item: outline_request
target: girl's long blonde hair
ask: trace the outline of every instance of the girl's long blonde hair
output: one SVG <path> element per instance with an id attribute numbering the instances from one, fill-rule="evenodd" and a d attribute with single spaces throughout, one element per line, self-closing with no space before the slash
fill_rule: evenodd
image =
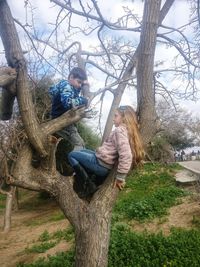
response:
<path id="1" fill-rule="evenodd" d="M 139 128 L 137 120 L 137 116 L 134 110 L 131 106 L 120 106 L 117 110 L 120 114 L 122 116 L 123 122 L 126 126 L 128 133 L 129 141 L 133 157 L 132 168 L 132 169 L 137 165 L 144 159 L 144 155 L 145 155 L 142 141 L 139 130 Z"/>

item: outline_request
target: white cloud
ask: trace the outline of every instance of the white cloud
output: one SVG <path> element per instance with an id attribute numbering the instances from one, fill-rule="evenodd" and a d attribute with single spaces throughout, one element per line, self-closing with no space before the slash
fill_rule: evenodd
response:
<path id="1" fill-rule="evenodd" d="M 200 105 L 199 101 L 183 100 L 180 103 L 179 101 L 180 106 L 185 109 L 191 112 L 192 112 L 193 115 L 197 117 L 199 117 L 200 113 Z"/>
<path id="2" fill-rule="evenodd" d="M 179 27 L 188 23 L 190 14 L 189 5 L 188 1 L 184 0 L 176 0 L 178 1 L 174 1 L 172 8 L 169 11 L 163 23 L 165 25 L 167 25 L 175 28 Z"/>

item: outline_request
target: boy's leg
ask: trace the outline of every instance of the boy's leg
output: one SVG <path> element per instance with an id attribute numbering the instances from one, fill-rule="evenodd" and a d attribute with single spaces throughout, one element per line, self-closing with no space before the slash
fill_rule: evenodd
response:
<path id="1" fill-rule="evenodd" d="M 83 140 L 79 134 L 77 129 L 75 125 L 73 124 L 72 124 L 58 132 L 57 133 L 66 140 L 70 142 L 74 147 L 74 151 L 83 149 L 85 145 Z"/>

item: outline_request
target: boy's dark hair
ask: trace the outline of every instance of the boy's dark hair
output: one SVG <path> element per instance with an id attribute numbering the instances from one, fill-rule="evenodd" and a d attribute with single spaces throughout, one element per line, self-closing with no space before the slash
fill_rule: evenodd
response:
<path id="1" fill-rule="evenodd" d="M 78 78 L 79 79 L 85 81 L 83 80 L 87 80 L 87 76 L 85 71 L 82 69 L 78 67 L 76 67 L 72 69 L 69 74 L 68 78 L 72 75 L 74 79 Z"/>

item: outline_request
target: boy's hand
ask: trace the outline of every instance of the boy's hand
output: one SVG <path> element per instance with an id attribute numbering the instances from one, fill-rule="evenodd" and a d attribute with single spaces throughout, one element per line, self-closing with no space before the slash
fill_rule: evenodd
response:
<path id="1" fill-rule="evenodd" d="M 114 182 L 114 188 L 116 188 L 116 187 L 120 189 L 118 190 L 122 190 L 124 188 L 125 184 L 125 180 L 123 181 L 116 179 Z"/>

